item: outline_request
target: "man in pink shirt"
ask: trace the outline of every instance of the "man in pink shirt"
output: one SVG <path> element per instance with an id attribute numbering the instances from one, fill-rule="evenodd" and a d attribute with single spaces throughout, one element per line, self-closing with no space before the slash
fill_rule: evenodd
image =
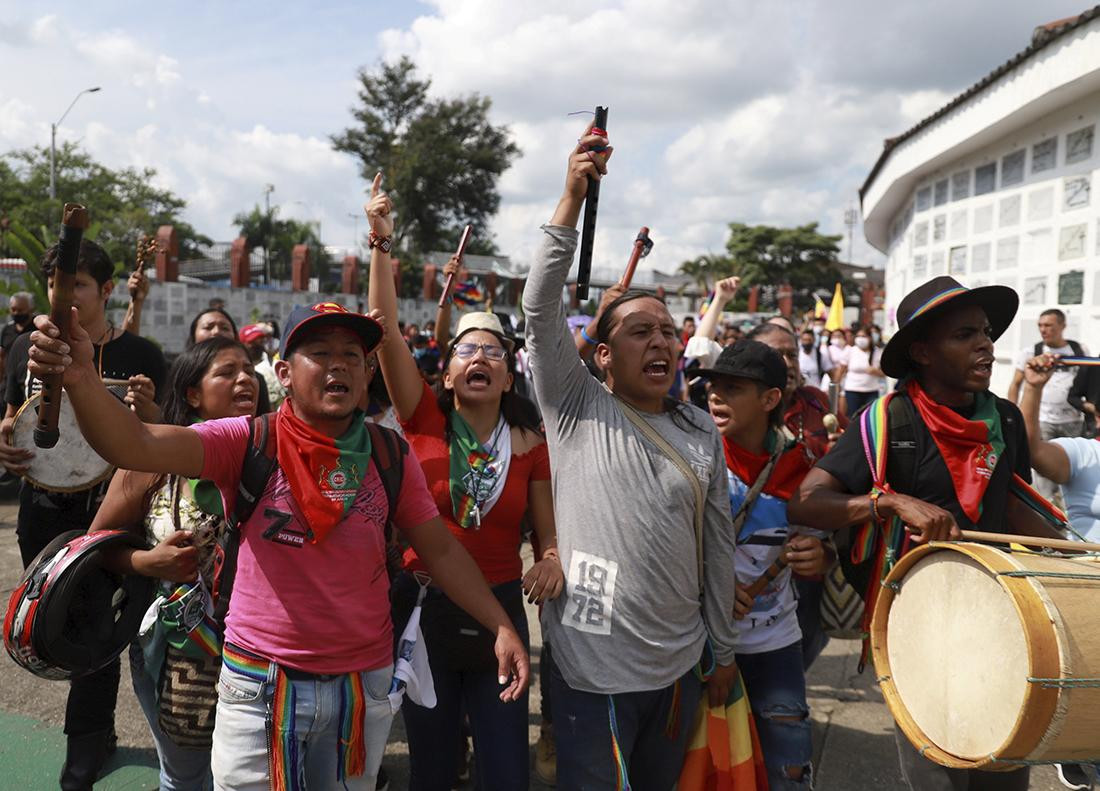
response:
<path id="1" fill-rule="evenodd" d="M 495 634 L 503 701 L 519 700 L 528 683 L 528 659 L 521 640 L 468 554 L 444 527 L 426 487 L 422 469 L 411 451 L 405 458 L 400 492 L 391 516 L 380 476 L 370 459 L 370 439 L 357 406 L 366 388 L 366 358 L 382 339 L 381 324 L 329 302 L 294 310 L 288 319 L 276 372 L 289 397 L 271 420 L 278 464 L 249 519 L 243 525 L 226 629 L 212 757 L 215 786 L 220 789 L 351 789 L 372 791 L 392 719 L 389 699 L 393 661 L 383 527 L 391 520 L 424 561 L 436 585 Z M 249 418 L 227 418 L 189 427 L 144 424 L 104 388 L 96 373 L 89 336 L 73 320 L 70 343 L 62 344 L 47 317 L 40 318 L 28 369 L 37 376 L 61 372 L 84 436 L 103 457 L 121 468 L 212 480 L 221 491 L 226 514 L 232 513 L 249 436 Z"/>

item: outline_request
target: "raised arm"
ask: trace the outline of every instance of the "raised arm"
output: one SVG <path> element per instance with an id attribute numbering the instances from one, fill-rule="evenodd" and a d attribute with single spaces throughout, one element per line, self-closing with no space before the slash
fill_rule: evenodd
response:
<path id="1" fill-rule="evenodd" d="M 1024 418 L 1032 467 L 1042 476 L 1059 484 L 1068 482 L 1071 471 L 1069 459 L 1064 449 L 1055 443 L 1043 440 L 1039 422 L 1040 403 L 1043 389 L 1053 373 L 1054 358 L 1050 354 L 1030 359 L 1024 371 L 1020 372 L 1023 385 L 1019 406 Z"/>
<path id="2" fill-rule="evenodd" d="M 694 337 L 699 337 L 711 340 L 715 338 L 722 311 L 727 303 L 735 296 L 739 288 L 740 278 L 736 276 L 722 279 L 716 283 L 715 292 L 705 314 L 697 325 Z"/>
<path id="3" fill-rule="evenodd" d="M 398 299 L 392 273 L 391 255 L 377 246 L 371 248 L 368 300 L 369 310 L 381 310 L 385 324 L 385 335 L 377 353 L 391 402 L 401 420 L 406 420 L 412 417 L 423 393 L 423 382 L 412 353 L 405 342 L 398 326 Z M 386 193 L 381 190 L 382 172 L 375 175 L 371 190 L 371 198 L 365 208 L 373 236 L 389 240 L 393 234 L 392 202 Z"/>
<path id="4" fill-rule="evenodd" d="M 70 329 L 70 343 L 60 341 L 57 329 L 44 314 L 35 319 L 36 331 L 32 333 L 28 369 L 34 376 L 41 378 L 49 374 L 61 373 L 82 434 L 97 453 L 113 465 L 124 469 L 154 473 L 173 473 L 196 479 L 202 472 L 204 456 L 202 443 L 197 433 L 185 427 L 145 423 L 105 388 L 93 363 L 93 348 L 89 337 L 80 325 L 74 308 Z"/>
<path id="5" fill-rule="evenodd" d="M 136 335 L 140 335 L 142 307 L 149 291 L 150 285 L 148 278 L 142 270 L 136 270 L 130 274 L 127 284 L 131 300 L 122 325 L 122 329 Z"/>
<path id="6" fill-rule="evenodd" d="M 451 340 L 451 324 L 453 301 L 453 291 L 437 308 L 434 336 L 439 349 L 445 349 Z M 453 254 L 443 269 L 444 283 L 452 275 L 457 276 L 459 265 L 459 258 Z"/>
<path id="7" fill-rule="evenodd" d="M 538 248 L 523 294 L 523 307 L 526 320 L 526 337 L 538 400 L 543 409 L 556 409 L 571 388 L 583 388 L 588 381 L 594 381 L 581 361 L 566 323 L 562 294 L 577 244 L 576 227 L 587 190 L 587 177 L 600 178 L 606 173 L 606 160 L 611 150 L 598 154 L 589 150 L 590 146 L 606 145 L 607 139 L 586 132 L 571 153 L 568 165 L 565 188 L 550 223 L 543 227 L 544 237 Z"/>

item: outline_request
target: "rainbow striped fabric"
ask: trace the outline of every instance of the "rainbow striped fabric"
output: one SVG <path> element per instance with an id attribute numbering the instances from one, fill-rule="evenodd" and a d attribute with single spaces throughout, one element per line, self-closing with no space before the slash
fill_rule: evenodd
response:
<path id="1" fill-rule="evenodd" d="M 709 707 L 705 694 L 697 711 L 687 752 L 677 787 L 681 791 L 768 791 L 768 782 L 761 749 L 752 713 L 739 672 L 725 704 L 720 707 Z"/>

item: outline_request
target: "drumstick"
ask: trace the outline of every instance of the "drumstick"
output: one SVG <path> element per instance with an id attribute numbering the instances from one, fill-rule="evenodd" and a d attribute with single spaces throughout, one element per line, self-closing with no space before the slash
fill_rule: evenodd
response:
<path id="1" fill-rule="evenodd" d="M 635 240 L 630 258 L 623 276 L 620 281 L 620 285 L 625 289 L 629 288 L 637 266 L 641 258 L 646 257 L 653 247 L 653 243 L 649 236 L 649 228 L 643 226 L 640 230 Z"/>
<path id="2" fill-rule="evenodd" d="M 991 543 L 1015 543 L 1027 546 L 1034 546 L 1057 549 L 1074 552 L 1100 552 L 1100 544 L 1066 540 L 1008 534 L 1002 534 L 977 531 L 961 530 L 961 535 L 964 540 Z"/>
<path id="3" fill-rule="evenodd" d="M 770 567 L 745 589 L 749 596 L 754 598 L 762 592 L 768 584 L 778 576 L 788 564 L 785 553 L 782 553 Z"/>
<path id="4" fill-rule="evenodd" d="M 68 343 L 77 261 L 84 229 L 88 227 L 88 212 L 84 206 L 74 203 L 68 203 L 64 205 L 62 226 L 59 238 L 50 310 L 50 320 L 59 330 L 59 340 Z M 62 390 L 62 374 L 50 374 L 42 378 L 41 403 L 33 435 L 36 447 L 47 449 L 54 447 L 59 440 L 58 423 Z"/>
<path id="5" fill-rule="evenodd" d="M 472 230 L 472 226 L 468 224 L 464 229 L 455 255 L 460 265 Z M 438 303 L 438 307 L 442 308 L 445 304 L 450 295 L 450 293 L 455 277 L 455 273 L 451 273 L 447 278 L 444 284 L 443 292 Z"/>

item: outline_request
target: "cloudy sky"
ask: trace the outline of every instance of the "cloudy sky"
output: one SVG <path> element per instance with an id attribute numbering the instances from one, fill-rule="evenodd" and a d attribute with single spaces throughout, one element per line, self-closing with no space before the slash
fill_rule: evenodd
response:
<path id="1" fill-rule="evenodd" d="M 566 114 L 606 103 L 616 153 L 602 195 L 595 264 L 622 266 L 639 225 L 649 225 L 657 245 L 647 264 L 671 272 L 683 259 L 723 249 L 727 222 L 798 224 L 816 220 L 828 232 L 844 232 L 843 215 L 888 137 L 900 133 L 1025 46 L 1035 25 L 1085 10 L 1084 0 L 929 0 L 901 3 L 846 0 L 806 0 L 762 3 L 743 0 L 626 0 L 596 4 L 574 0 L 458 0 L 283 3 L 209 0 L 139 5 L 119 0 L 59 3 L 0 0 L 0 152 L 49 141 L 49 129 L 79 90 L 99 84 L 103 91 L 82 97 L 58 132 L 110 166 L 156 167 L 158 182 L 188 200 L 187 219 L 219 241 L 233 237 L 232 215 L 261 201 L 264 183 L 276 185 L 272 198 L 283 215 L 320 222 L 325 243 L 351 246 L 366 187 L 349 156 L 332 151 L 327 136 L 349 124 L 359 68 L 407 54 L 442 96 L 479 93 L 492 98 L 494 122 L 508 125 L 524 156 L 501 179 L 502 207 L 491 229 L 502 252 L 524 260 L 557 199 L 566 155 L 583 122 Z M 880 261 L 857 229 L 853 259 L 861 264 Z"/>

